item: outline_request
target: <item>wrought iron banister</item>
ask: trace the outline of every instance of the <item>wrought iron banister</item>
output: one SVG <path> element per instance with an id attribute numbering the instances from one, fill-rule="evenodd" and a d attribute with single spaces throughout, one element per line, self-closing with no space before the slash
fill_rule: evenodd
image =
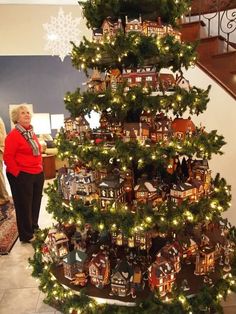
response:
<path id="1" fill-rule="evenodd" d="M 218 35 L 224 37 L 226 41 L 226 51 L 229 51 L 232 47 L 229 43 L 236 43 L 236 0 L 194 0 L 188 14 L 188 21 L 190 22 L 198 20 L 202 20 L 206 23 L 207 31 L 207 36 L 209 37 Z"/>

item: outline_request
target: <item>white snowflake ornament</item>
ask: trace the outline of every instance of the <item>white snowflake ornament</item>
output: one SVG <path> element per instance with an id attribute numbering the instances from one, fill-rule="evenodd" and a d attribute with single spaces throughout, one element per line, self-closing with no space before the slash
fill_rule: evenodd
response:
<path id="1" fill-rule="evenodd" d="M 73 19 L 71 13 L 65 15 L 62 8 L 60 8 L 57 17 L 51 17 L 50 23 L 43 24 L 43 27 L 46 32 L 46 39 L 47 41 L 45 46 L 45 50 L 50 51 L 52 55 L 58 55 L 62 62 L 66 56 L 71 52 L 72 47 L 70 42 L 73 41 L 77 46 L 80 41 L 80 34 L 81 32 L 79 28 L 81 18 L 77 18 Z"/>

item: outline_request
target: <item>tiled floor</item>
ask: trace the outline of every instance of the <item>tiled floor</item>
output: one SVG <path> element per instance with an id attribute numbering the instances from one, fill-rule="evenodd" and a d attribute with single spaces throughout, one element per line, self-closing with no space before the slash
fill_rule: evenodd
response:
<path id="1" fill-rule="evenodd" d="M 18 239 L 9 255 L 0 256 L 0 314 L 58 314 L 60 313 L 53 308 L 43 303 L 43 295 L 37 288 L 38 285 L 36 280 L 31 275 L 31 271 L 28 267 L 28 258 L 32 256 L 33 252 L 33 247 L 29 244 L 21 244 Z M 40 227 L 42 228 L 50 226 L 52 220 L 48 213 L 44 210 L 47 202 L 47 196 L 44 194 L 41 208 L 40 219 Z M 236 314 L 236 294 L 232 294 L 227 298 L 227 302 L 223 302 L 224 310 L 224 314 Z"/>

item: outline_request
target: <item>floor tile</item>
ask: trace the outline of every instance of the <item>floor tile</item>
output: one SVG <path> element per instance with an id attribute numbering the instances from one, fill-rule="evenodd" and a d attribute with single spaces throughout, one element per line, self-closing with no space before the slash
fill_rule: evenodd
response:
<path id="1" fill-rule="evenodd" d="M 38 300 L 40 294 L 38 289 L 36 288 L 23 288 L 21 289 L 8 289 L 6 290 L 0 303 L 0 314 L 30 314 L 35 313 Z"/>
<path id="2" fill-rule="evenodd" d="M 0 289 L 0 303 L 2 299 L 5 292 L 5 289 Z"/>
<path id="3" fill-rule="evenodd" d="M 38 299 L 38 302 L 36 308 L 36 313 L 55 313 L 56 310 L 50 306 L 44 303 L 43 301 L 45 297 L 45 296 L 41 291 Z"/>

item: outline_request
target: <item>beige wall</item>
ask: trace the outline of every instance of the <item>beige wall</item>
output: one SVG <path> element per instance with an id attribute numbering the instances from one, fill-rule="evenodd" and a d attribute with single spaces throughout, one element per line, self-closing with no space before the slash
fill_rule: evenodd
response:
<path id="1" fill-rule="evenodd" d="M 50 16 L 57 16 L 60 6 L 54 5 L 0 5 L 0 37 L 1 41 L 0 46 L 0 55 L 50 55 L 50 52 L 46 52 L 44 49 L 45 41 L 44 36 L 46 35 L 42 25 L 50 22 Z M 81 17 L 81 10 L 79 5 L 61 6 L 66 14 L 72 12 L 72 18 Z M 81 36 L 84 35 L 89 38 L 91 33 L 85 25 L 85 20 L 81 18 Z"/>
<path id="2" fill-rule="evenodd" d="M 236 115 L 236 101 L 216 83 L 201 70 L 197 67 L 189 70 L 185 73 L 185 77 L 189 79 L 191 85 L 206 89 L 205 88 L 210 84 L 212 87 L 209 95 L 210 99 L 206 112 L 197 117 L 193 117 L 194 122 L 201 123 L 206 126 L 206 131 L 217 130 L 218 134 L 223 135 L 227 144 L 222 149 L 224 155 L 214 156 L 209 163 L 214 175 L 218 172 L 226 179 L 227 183 L 231 185 L 233 198 L 232 199 L 232 208 L 224 214 L 228 218 L 230 222 L 236 225 L 236 172 L 235 168 L 236 162 L 236 141 L 235 137 L 236 131 L 236 123 L 235 119 Z"/>

